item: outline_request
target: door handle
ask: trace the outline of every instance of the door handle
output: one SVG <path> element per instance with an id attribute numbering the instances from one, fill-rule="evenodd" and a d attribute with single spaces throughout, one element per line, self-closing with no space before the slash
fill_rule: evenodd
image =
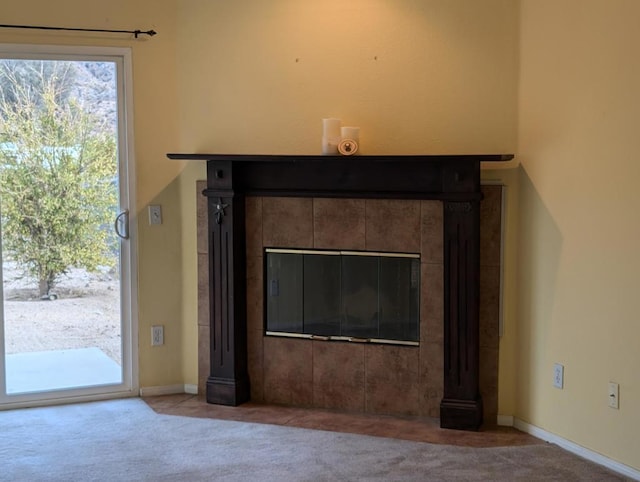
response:
<path id="1" fill-rule="evenodd" d="M 129 211 L 125 210 L 119 214 L 115 219 L 114 225 L 114 229 L 117 235 L 121 238 L 126 240 L 129 239 Z M 123 226 L 124 229 L 121 231 L 120 226 Z"/>

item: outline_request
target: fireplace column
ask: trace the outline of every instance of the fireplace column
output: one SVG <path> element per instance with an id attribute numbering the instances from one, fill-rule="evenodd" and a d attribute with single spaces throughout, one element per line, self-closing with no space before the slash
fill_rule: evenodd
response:
<path id="1" fill-rule="evenodd" d="M 246 335 L 246 278 L 245 255 L 245 196 L 243 192 L 235 192 L 233 182 L 233 167 L 230 161 L 208 162 L 207 188 L 203 193 L 208 199 L 209 276 L 210 288 L 210 372 L 206 386 L 206 398 L 209 403 L 236 406 L 249 400 L 250 393 L 247 366 Z"/>
<path id="2" fill-rule="evenodd" d="M 483 411 L 482 400 L 479 393 L 479 283 L 480 209 L 478 200 L 462 202 L 444 202 L 444 332 L 444 395 L 440 407 L 440 417 L 441 427 L 466 430 L 479 428 L 483 420 Z"/>

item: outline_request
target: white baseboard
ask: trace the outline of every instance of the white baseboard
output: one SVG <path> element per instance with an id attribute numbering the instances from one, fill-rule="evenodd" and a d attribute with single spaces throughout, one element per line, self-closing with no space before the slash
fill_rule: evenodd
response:
<path id="1" fill-rule="evenodd" d="M 510 415 L 498 415 L 497 418 L 497 425 L 502 426 L 513 427 L 514 425 L 514 417 Z"/>
<path id="2" fill-rule="evenodd" d="M 640 481 L 640 471 L 602 455 L 540 428 L 513 417 L 513 427 L 519 430 L 551 443 L 555 444 L 568 451 L 583 458 L 600 465 L 629 478 Z"/>
<path id="3" fill-rule="evenodd" d="M 197 395 L 198 393 L 198 386 L 193 384 L 185 384 L 184 387 L 184 393 L 188 394 Z"/>
<path id="4" fill-rule="evenodd" d="M 187 393 L 188 394 L 194 394 L 194 395 L 198 393 L 198 389 L 197 385 L 185 384 L 174 384 L 176 385 L 159 386 L 145 387 L 141 387 L 139 391 L 140 396 L 157 396 L 177 394 Z"/>

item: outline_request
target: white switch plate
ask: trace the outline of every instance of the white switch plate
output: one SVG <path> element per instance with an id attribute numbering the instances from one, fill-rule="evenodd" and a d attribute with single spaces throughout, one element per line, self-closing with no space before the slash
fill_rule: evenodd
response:
<path id="1" fill-rule="evenodd" d="M 563 389 L 564 367 L 563 365 L 556 363 L 555 365 L 554 363 L 553 374 L 553 383 L 554 387 L 561 389 Z"/>
<path id="2" fill-rule="evenodd" d="M 148 209 L 149 215 L 149 225 L 158 225 L 162 224 L 162 209 L 160 205 L 149 205 Z"/>
<path id="3" fill-rule="evenodd" d="M 614 382 L 609 382 L 608 399 L 608 406 L 615 409 L 619 409 L 619 384 Z"/>

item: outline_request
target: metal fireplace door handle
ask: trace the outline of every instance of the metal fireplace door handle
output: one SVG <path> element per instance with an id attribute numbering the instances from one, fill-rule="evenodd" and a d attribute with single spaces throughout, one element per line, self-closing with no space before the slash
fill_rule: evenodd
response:
<path id="1" fill-rule="evenodd" d="M 126 240 L 129 239 L 129 211 L 125 210 L 118 215 L 115 219 L 114 225 L 114 229 L 117 235 L 121 238 Z M 123 228 L 123 230 L 120 229 L 121 225 Z"/>

